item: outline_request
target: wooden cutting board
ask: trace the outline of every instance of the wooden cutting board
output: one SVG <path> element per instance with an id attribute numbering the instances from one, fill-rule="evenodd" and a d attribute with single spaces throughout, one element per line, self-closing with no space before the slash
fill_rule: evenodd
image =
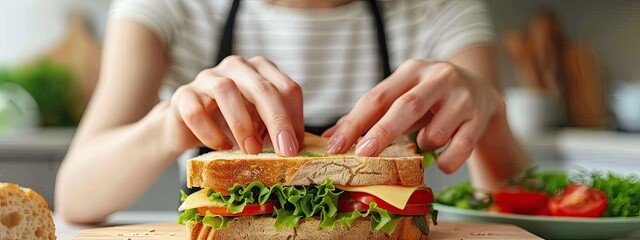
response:
<path id="1" fill-rule="evenodd" d="M 542 239 L 518 227 L 511 225 L 487 223 L 442 222 L 436 226 L 432 226 L 429 238 L 432 240 L 446 239 L 459 240 L 463 239 L 467 240 L 476 239 Z M 127 225 L 111 227 L 97 228 L 84 230 L 78 233 L 73 239 L 76 240 L 90 240 L 113 239 L 133 240 L 144 239 L 170 240 L 187 239 L 185 227 L 174 223 L 154 223 L 150 224 Z"/>

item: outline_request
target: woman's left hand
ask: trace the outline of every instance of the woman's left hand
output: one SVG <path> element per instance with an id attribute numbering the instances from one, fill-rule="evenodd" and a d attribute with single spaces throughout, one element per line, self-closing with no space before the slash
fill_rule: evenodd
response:
<path id="1" fill-rule="evenodd" d="M 470 155 L 490 122 L 498 112 L 504 111 L 504 102 L 498 91 L 488 82 L 448 62 L 438 62 L 423 60 L 409 60 L 404 63 L 390 76 L 360 98 L 350 113 L 341 118 L 335 126 L 326 131 L 323 135 L 330 138 L 327 148 L 328 153 L 343 153 L 366 131 L 366 135 L 357 143 L 356 154 L 363 156 L 378 156 L 397 136 L 418 130 L 417 143 L 423 151 L 432 151 L 443 146 L 451 141 L 448 147 L 438 158 L 437 165 L 446 173 L 451 173 L 458 169 Z"/>

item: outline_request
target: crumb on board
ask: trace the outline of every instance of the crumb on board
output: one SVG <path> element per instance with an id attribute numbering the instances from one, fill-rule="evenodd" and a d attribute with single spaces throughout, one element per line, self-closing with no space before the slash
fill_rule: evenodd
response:
<path id="1" fill-rule="evenodd" d="M 170 235 L 171 236 L 175 236 L 175 233 L 171 232 Z"/>
<path id="2" fill-rule="evenodd" d="M 152 228 L 147 231 L 149 232 L 155 232 L 155 230 L 156 229 Z"/>
<path id="3" fill-rule="evenodd" d="M 123 236 L 123 234 L 121 233 L 117 233 L 117 236 Z"/>

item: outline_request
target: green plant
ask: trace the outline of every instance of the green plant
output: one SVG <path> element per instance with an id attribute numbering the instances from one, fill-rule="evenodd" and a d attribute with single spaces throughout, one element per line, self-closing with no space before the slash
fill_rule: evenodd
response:
<path id="1" fill-rule="evenodd" d="M 38 105 L 42 126 L 76 126 L 80 118 L 75 113 L 78 95 L 74 85 L 71 72 L 66 68 L 57 64 L 48 59 L 44 59 L 25 67 L 0 69 L 0 84 L 12 82 L 20 86 L 32 95 Z"/>

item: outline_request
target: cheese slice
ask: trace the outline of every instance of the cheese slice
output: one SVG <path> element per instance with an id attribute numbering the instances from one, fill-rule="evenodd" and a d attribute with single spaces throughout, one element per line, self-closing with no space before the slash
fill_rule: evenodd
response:
<path id="1" fill-rule="evenodd" d="M 220 206 L 225 206 L 224 203 L 220 202 L 215 202 L 210 199 L 207 195 L 208 189 L 202 189 L 188 196 L 178 209 L 178 211 L 183 211 L 189 209 L 197 208 L 201 207 Z"/>
<path id="2" fill-rule="evenodd" d="M 420 185 L 408 187 L 404 186 L 378 185 L 364 186 L 347 186 L 335 185 L 336 188 L 346 191 L 355 192 L 362 192 L 370 194 L 375 196 L 395 207 L 401 209 L 405 208 L 410 197 L 417 188 L 424 187 Z"/>

